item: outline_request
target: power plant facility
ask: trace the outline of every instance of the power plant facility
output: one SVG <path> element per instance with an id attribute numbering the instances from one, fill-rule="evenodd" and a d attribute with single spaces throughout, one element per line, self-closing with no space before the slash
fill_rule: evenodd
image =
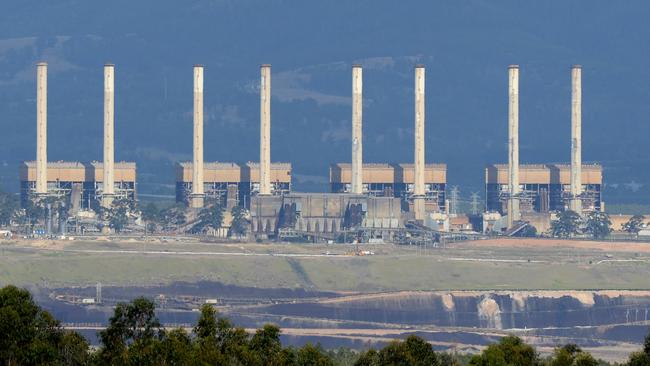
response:
<path id="1" fill-rule="evenodd" d="M 376 197 L 391 197 L 402 198 L 406 204 L 414 194 L 415 174 L 414 164 L 379 164 L 367 163 L 363 164 L 362 193 Z M 425 192 L 424 197 L 427 212 L 444 212 L 446 208 L 446 177 L 447 169 L 446 164 L 425 164 Z M 332 193 L 351 193 L 352 185 L 351 163 L 338 163 L 330 165 L 329 180 Z"/>
<path id="2" fill-rule="evenodd" d="M 530 213 L 547 213 L 551 211 L 563 211 L 569 209 L 572 198 L 570 186 L 571 180 L 571 166 L 566 164 L 524 164 L 519 167 L 518 177 L 520 189 L 519 200 L 521 214 Z M 485 170 L 486 192 L 486 205 L 487 211 L 495 211 L 507 216 L 507 206 L 503 197 L 508 194 L 508 167 L 504 164 L 489 165 Z M 597 164 L 583 164 L 581 170 L 582 192 L 580 201 L 582 206 L 575 212 L 601 211 L 602 167 Z"/>
<path id="3" fill-rule="evenodd" d="M 236 205 L 248 208 L 250 204 L 250 197 L 260 193 L 260 169 L 258 163 L 249 162 L 241 165 L 236 163 L 224 162 L 204 162 L 202 186 L 204 202 L 217 202 L 229 209 Z M 176 201 L 190 206 L 193 193 L 193 164 L 188 162 L 181 162 L 176 164 Z M 272 163 L 270 175 L 271 181 L 271 194 L 276 196 L 291 193 L 291 163 Z"/>
<path id="4" fill-rule="evenodd" d="M 272 197 L 262 192 L 251 199 L 250 211 L 253 232 L 268 234 L 282 230 L 295 233 L 333 233 L 356 228 L 369 229 L 370 235 L 385 238 L 394 234 L 393 229 L 403 228 L 408 221 L 425 223 L 428 212 L 437 213 L 444 211 L 445 203 L 446 165 L 426 165 L 424 159 L 424 68 L 421 64 L 415 67 L 414 107 L 415 123 L 414 164 L 363 164 L 363 75 L 362 66 L 354 64 L 352 68 L 351 163 L 333 164 L 330 168 L 330 182 L 332 193 L 292 193 L 288 195 Z M 270 89 L 270 74 L 262 74 L 261 86 L 261 140 L 262 162 L 268 153 L 263 146 L 268 145 L 266 129 L 270 126 L 270 108 L 268 104 Z"/>
<path id="5" fill-rule="evenodd" d="M 202 208 L 207 201 L 220 204 L 228 208 L 238 205 L 249 208 L 252 195 L 272 195 L 276 196 L 286 194 L 291 191 L 291 163 L 271 163 L 270 156 L 270 130 L 271 66 L 265 64 L 260 67 L 261 72 L 260 87 L 260 163 L 251 162 L 241 165 L 230 162 L 214 162 L 204 163 L 203 148 L 203 96 L 204 88 L 203 81 L 204 69 L 203 65 L 194 65 L 193 154 L 193 163 L 185 162 L 176 164 L 176 201 L 184 203 L 193 208 Z"/>
<path id="6" fill-rule="evenodd" d="M 104 164 L 100 162 L 83 163 L 79 162 L 47 162 L 47 188 L 45 197 L 54 197 L 66 200 L 73 211 L 96 208 L 102 202 L 104 183 Z M 118 162 L 113 165 L 114 189 L 113 198 L 133 201 L 137 200 L 136 189 L 136 163 L 124 162 Z M 20 169 L 20 197 L 23 207 L 36 193 L 36 162 L 32 161 L 22 162 Z"/>
<path id="7" fill-rule="evenodd" d="M 133 202 L 137 199 L 136 188 L 136 164 L 132 162 L 114 162 L 114 65 L 108 63 L 104 67 L 104 130 L 103 147 L 104 151 L 103 162 L 82 162 L 48 161 L 47 148 L 47 63 L 42 62 L 37 64 L 37 99 L 36 104 L 37 114 L 37 136 L 36 161 L 27 161 L 22 163 L 19 170 L 21 202 L 24 207 L 31 200 L 54 198 L 63 202 L 74 211 L 102 207 L 109 208 L 115 199 L 123 199 Z"/>
<path id="8" fill-rule="evenodd" d="M 510 235 L 527 225 L 535 226 L 539 231 L 547 229 L 556 212 L 571 210 L 583 215 L 593 211 L 605 211 L 602 195 L 603 168 L 596 163 L 583 164 L 581 153 L 582 105 L 582 68 L 576 65 L 571 68 L 571 136 L 570 163 L 519 164 L 519 65 L 508 66 L 508 156 L 506 164 L 490 164 L 485 169 L 485 210 L 479 207 L 478 194 L 474 195 L 472 216 L 458 212 L 458 191 L 453 189 L 448 196 L 447 164 L 425 162 L 425 66 L 414 66 L 413 103 L 413 162 L 364 163 L 363 148 L 363 68 L 356 63 L 351 68 L 350 162 L 331 163 L 329 167 L 329 193 L 295 193 L 292 184 L 292 165 L 288 162 L 271 162 L 271 65 L 263 64 L 260 68 L 259 92 L 260 110 L 259 161 L 247 163 L 204 161 L 204 65 L 193 66 L 192 161 L 175 163 L 175 199 L 186 206 L 192 220 L 198 219 L 200 210 L 217 205 L 229 210 L 238 207 L 246 208 L 251 232 L 257 236 L 286 238 L 312 236 L 334 241 L 341 232 L 362 231 L 358 240 L 410 240 L 413 236 L 433 240 L 438 233 L 447 231 L 484 232 L 490 231 Z M 37 128 L 36 161 L 23 162 L 20 169 L 20 192 L 23 205 L 48 197 L 58 197 L 75 210 L 109 208 L 116 199 L 133 203 L 137 200 L 136 164 L 132 162 L 115 162 L 114 134 L 115 66 L 107 63 L 104 68 L 104 117 L 103 162 L 47 162 L 47 63 L 38 63 L 37 68 Z"/>
<path id="9" fill-rule="evenodd" d="M 485 171 L 486 203 L 487 212 L 484 216 L 484 230 L 490 225 L 501 230 L 513 231 L 524 227 L 529 221 L 536 221 L 536 225 L 546 229 L 550 224 L 549 212 L 571 210 L 581 215 L 587 212 L 605 210 L 601 195 L 602 181 L 602 167 L 597 164 L 583 164 L 581 154 L 582 96 L 582 70 L 580 64 L 571 67 L 571 164 L 519 164 L 519 65 L 509 65 L 508 101 L 508 165 L 499 164 L 487 166 Z M 506 219 L 506 225 L 494 225 L 503 215 Z"/>

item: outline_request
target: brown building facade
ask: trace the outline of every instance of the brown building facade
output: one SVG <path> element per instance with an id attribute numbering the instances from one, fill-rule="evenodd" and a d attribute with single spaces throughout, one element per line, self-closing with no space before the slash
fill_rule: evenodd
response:
<path id="1" fill-rule="evenodd" d="M 204 174 L 203 179 L 205 196 L 207 200 L 216 200 L 229 207 L 240 205 L 246 207 L 250 207 L 250 197 L 258 194 L 260 186 L 259 163 L 251 162 L 241 165 L 229 162 L 205 162 L 204 167 Z M 192 180 L 193 170 L 191 162 L 176 163 L 176 201 L 187 204 L 189 197 L 192 192 Z M 281 195 L 291 192 L 291 163 L 272 163 L 271 168 L 271 186 L 273 195 Z"/>
<path id="2" fill-rule="evenodd" d="M 99 202 L 103 189 L 103 163 L 94 161 L 89 163 L 79 162 L 47 162 L 47 190 L 49 195 L 69 198 L 73 206 L 77 205 L 84 208 L 90 208 Z M 137 197 L 136 184 L 137 173 L 136 164 L 132 162 L 117 162 L 114 166 L 114 185 L 115 197 L 119 199 L 127 199 L 135 201 Z M 22 163 L 19 169 L 21 200 L 23 206 L 36 190 L 36 164 L 33 160 Z"/>
<path id="3" fill-rule="evenodd" d="M 367 163 L 363 164 L 362 179 L 363 193 L 376 197 L 394 197 L 401 198 L 406 202 L 413 194 L 415 179 L 414 164 L 377 164 Z M 425 164 L 425 193 L 427 206 L 429 211 L 444 211 L 446 198 L 445 193 L 447 168 L 446 164 Z M 351 182 L 352 178 L 351 163 L 337 163 L 330 166 L 330 184 L 332 193 L 351 193 Z"/>
<path id="4" fill-rule="evenodd" d="M 570 197 L 570 164 L 522 164 L 519 166 L 520 208 L 522 213 L 531 212 L 563 211 L 568 209 Z M 509 191 L 508 184 L 508 164 L 495 164 L 486 166 L 485 172 L 486 192 L 486 211 L 497 212 L 507 215 L 507 207 L 506 202 Z M 581 173 L 582 183 L 582 192 L 581 196 L 583 211 L 602 210 L 602 187 L 603 173 L 602 166 L 595 164 L 583 164 Z"/>

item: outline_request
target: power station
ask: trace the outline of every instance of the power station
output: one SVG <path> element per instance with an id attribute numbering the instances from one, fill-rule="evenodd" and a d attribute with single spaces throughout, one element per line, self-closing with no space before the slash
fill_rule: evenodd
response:
<path id="1" fill-rule="evenodd" d="M 484 229 L 496 228 L 502 227 L 509 230 L 515 230 L 532 221 L 542 228 L 547 228 L 550 224 L 549 212 L 571 210 L 581 215 L 591 211 L 604 211 L 604 203 L 602 199 L 602 167 L 597 164 L 582 165 L 581 154 L 582 92 L 582 76 L 580 64 L 571 67 L 571 164 L 532 164 L 520 165 L 519 160 L 519 65 L 510 65 L 509 71 L 508 136 L 508 166 L 497 164 L 487 166 L 485 171 L 486 199 L 486 210 L 493 213 L 484 223 Z M 498 223 L 501 215 L 505 215 L 506 223 Z"/>
<path id="2" fill-rule="evenodd" d="M 291 163 L 271 163 L 270 150 L 270 140 L 271 116 L 270 112 L 271 92 L 271 65 L 263 64 L 260 68 L 260 162 L 249 162 L 242 164 L 231 162 L 212 162 L 204 163 L 203 148 L 203 78 L 204 68 L 201 64 L 194 67 L 194 105 L 193 162 L 181 162 L 176 165 L 176 202 L 183 202 L 193 208 L 203 208 L 206 201 L 223 205 L 230 208 L 234 205 L 250 208 L 251 197 L 260 195 L 267 196 L 277 196 L 289 193 L 291 189 Z"/>
<path id="3" fill-rule="evenodd" d="M 203 179 L 195 185 L 201 186 L 201 205 L 204 201 L 226 205 L 230 208 L 234 205 L 249 207 L 251 197 L 260 194 L 260 168 L 258 162 L 248 162 L 244 164 L 229 162 L 205 162 L 203 166 L 202 173 Z M 176 164 L 176 200 L 189 206 L 192 199 L 196 198 L 195 191 L 193 163 L 188 162 L 181 162 Z M 271 195 L 282 195 L 291 192 L 291 163 L 272 163 L 270 169 Z M 193 205 L 192 207 L 197 208 L 203 206 Z"/>
<path id="4" fill-rule="evenodd" d="M 37 114 L 37 138 L 36 161 L 23 162 L 19 171 L 21 200 L 23 206 L 33 199 L 39 200 L 51 197 L 64 200 L 72 210 L 86 209 L 102 207 L 109 208 L 115 199 L 123 199 L 134 202 L 137 198 L 136 167 L 135 162 L 114 162 L 114 129 L 115 67 L 112 63 L 104 65 L 104 111 L 103 162 L 92 161 L 80 162 L 48 161 L 47 148 L 47 102 L 48 64 L 40 61 L 37 65 L 37 99 L 36 104 Z"/>
<path id="5" fill-rule="evenodd" d="M 259 162 L 239 162 L 204 161 L 204 65 L 193 66 L 193 119 L 192 161 L 177 163 L 175 167 L 176 185 L 176 200 L 194 211 L 216 203 L 228 209 L 239 206 L 249 209 L 252 231 L 258 235 L 273 235 L 280 231 L 302 233 L 335 233 L 355 228 L 374 230 L 379 236 L 396 235 L 394 230 L 410 225 L 425 229 L 441 230 L 449 228 L 449 221 L 455 214 L 455 209 L 450 211 L 450 200 L 447 195 L 447 164 L 425 162 L 425 66 L 414 66 L 413 83 L 413 162 L 364 163 L 363 148 L 363 66 L 355 63 L 351 68 L 351 161 L 330 164 L 329 173 L 330 193 L 300 193 L 292 191 L 292 165 L 286 162 L 271 162 L 271 65 L 264 64 L 260 66 L 260 119 Z M 547 225 L 552 212 L 572 210 L 580 214 L 605 210 L 602 195 L 602 167 L 597 164 L 583 164 L 581 154 L 582 75 L 580 65 L 571 67 L 571 163 L 520 164 L 519 145 L 519 65 L 509 65 L 508 70 L 508 151 L 507 164 L 490 164 L 485 169 L 485 212 L 483 216 L 483 230 L 496 230 L 506 233 L 521 227 L 523 223 L 535 223 L 541 226 Z M 103 162 L 47 162 L 47 63 L 38 63 L 37 68 L 37 130 L 36 161 L 24 162 L 20 170 L 22 204 L 47 197 L 65 198 L 77 210 L 111 206 L 115 199 L 136 202 L 136 164 L 132 162 L 115 162 L 114 134 L 115 124 L 115 65 L 104 65 L 104 115 Z"/>

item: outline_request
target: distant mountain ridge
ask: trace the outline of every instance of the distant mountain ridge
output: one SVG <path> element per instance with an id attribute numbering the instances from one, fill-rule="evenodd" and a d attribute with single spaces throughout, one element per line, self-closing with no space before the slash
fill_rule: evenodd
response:
<path id="1" fill-rule="evenodd" d="M 650 4 L 643 1 L 611 2 L 582 0 L 570 2 L 557 0 L 540 3 L 476 0 L 459 3 L 418 1 L 400 3 L 384 0 L 337 1 L 259 0 L 220 1 L 120 0 L 102 4 L 80 0 L 48 1 L 27 0 L 0 5 L 0 159 L 0 187 L 17 191 L 17 162 L 35 157 L 35 61 L 49 61 L 49 160 L 101 160 L 102 114 L 102 65 L 108 61 L 116 63 L 116 159 L 138 161 L 141 193 L 166 194 L 173 193 L 173 162 L 191 158 L 192 64 L 205 63 L 205 161 L 245 161 L 258 159 L 259 97 L 256 90 L 260 63 L 272 63 L 272 160 L 293 162 L 297 190 L 326 190 L 329 163 L 350 160 L 350 64 L 364 63 L 364 159 L 369 162 L 410 162 L 413 158 L 413 66 L 418 62 L 427 65 L 426 160 L 448 163 L 450 184 L 461 186 L 461 192 L 483 191 L 484 164 L 506 161 L 507 64 L 521 64 L 520 153 L 522 162 L 568 162 L 570 141 L 570 64 L 583 64 L 583 160 L 600 162 L 605 166 L 606 202 L 650 202 L 650 176 L 647 137 L 650 133 L 650 50 L 648 46 Z"/>

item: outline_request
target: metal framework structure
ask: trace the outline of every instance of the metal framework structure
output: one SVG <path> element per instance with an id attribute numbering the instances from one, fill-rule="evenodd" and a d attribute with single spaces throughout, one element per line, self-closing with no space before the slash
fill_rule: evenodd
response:
<path id="1" fill-rule="evenodd" d="M 521 213 L 560 211 L 569 210 L 572 198 L 570 180 L 570 166 L 565 164 L 529 164 L 520 166 L 519 172 L 520 178 L 519 191 L 517 195 Z M 494 212 L 507 213 L 507 202 L 510 196 L 506 173 L 507 165 L 491 165 L 486 168 L 486 210 Z M 582 212 L 601 211 L 602 166 L 595 164 L 583 164 L 582 169 L 582 192 L 579 197 L 582 202 Z"/>
<path id="2" fill-rule="evenodd" d="M 89 209 L 97 207 L 101 202 L 103 191 L 103 164 L 99 162 L 82 163 L 78 162 L 48 162 L 47 167 L 47 194 L 42 196 L 54 197 L 67 199 L 73 207 Z M 137 200 L 136 169 L 136 164 L 128 162 L 117 162 L 115 166 L 114 199 L 125 199 L 133 201 Z M 36 163 L 32 161 L 24 162 L 20 168 L 20 189 L 21 203 L 24 207 L 36 193 Z"/>
<path id="3" fill-rule="evenodd" d="M 249 162 L 242 165 L 234 163 L 216 162 L 204 163 L 203 193 L 206 201 L 215 201 L 229 208 L 238 205 L 249 208 L 251 197 L 258 195 L 260 191 L 259 170 L 259 163 Z M 182 162 L 176 164 L 176 201 L 181 203 L 188 204 L 193 190 L 192 174 L 193 170 L 191 162 Z M 291 163 L 272 163 L 271 168 L 271 195 L 283 195 L 291 192 Z"/>
<path id="4" fill-rule="evenodd" d="M 374 197 L 390 197 L 401 198 L 406 205 L 412 204 L 415 186 L 414 169 L 414 164 L 369 164 L 363 164 L 363 180 L 362 184 L 363 194 Z M 424 199 L 429 211 L 444 211 L 446 196 L 446 164 L 426 164 L 425 169 Z M 330 165 L 330 185 L 332 193 L 351 193 L 352 189 L 351 180 L 351 165 L 346 163 L 339 163 Z"/>

